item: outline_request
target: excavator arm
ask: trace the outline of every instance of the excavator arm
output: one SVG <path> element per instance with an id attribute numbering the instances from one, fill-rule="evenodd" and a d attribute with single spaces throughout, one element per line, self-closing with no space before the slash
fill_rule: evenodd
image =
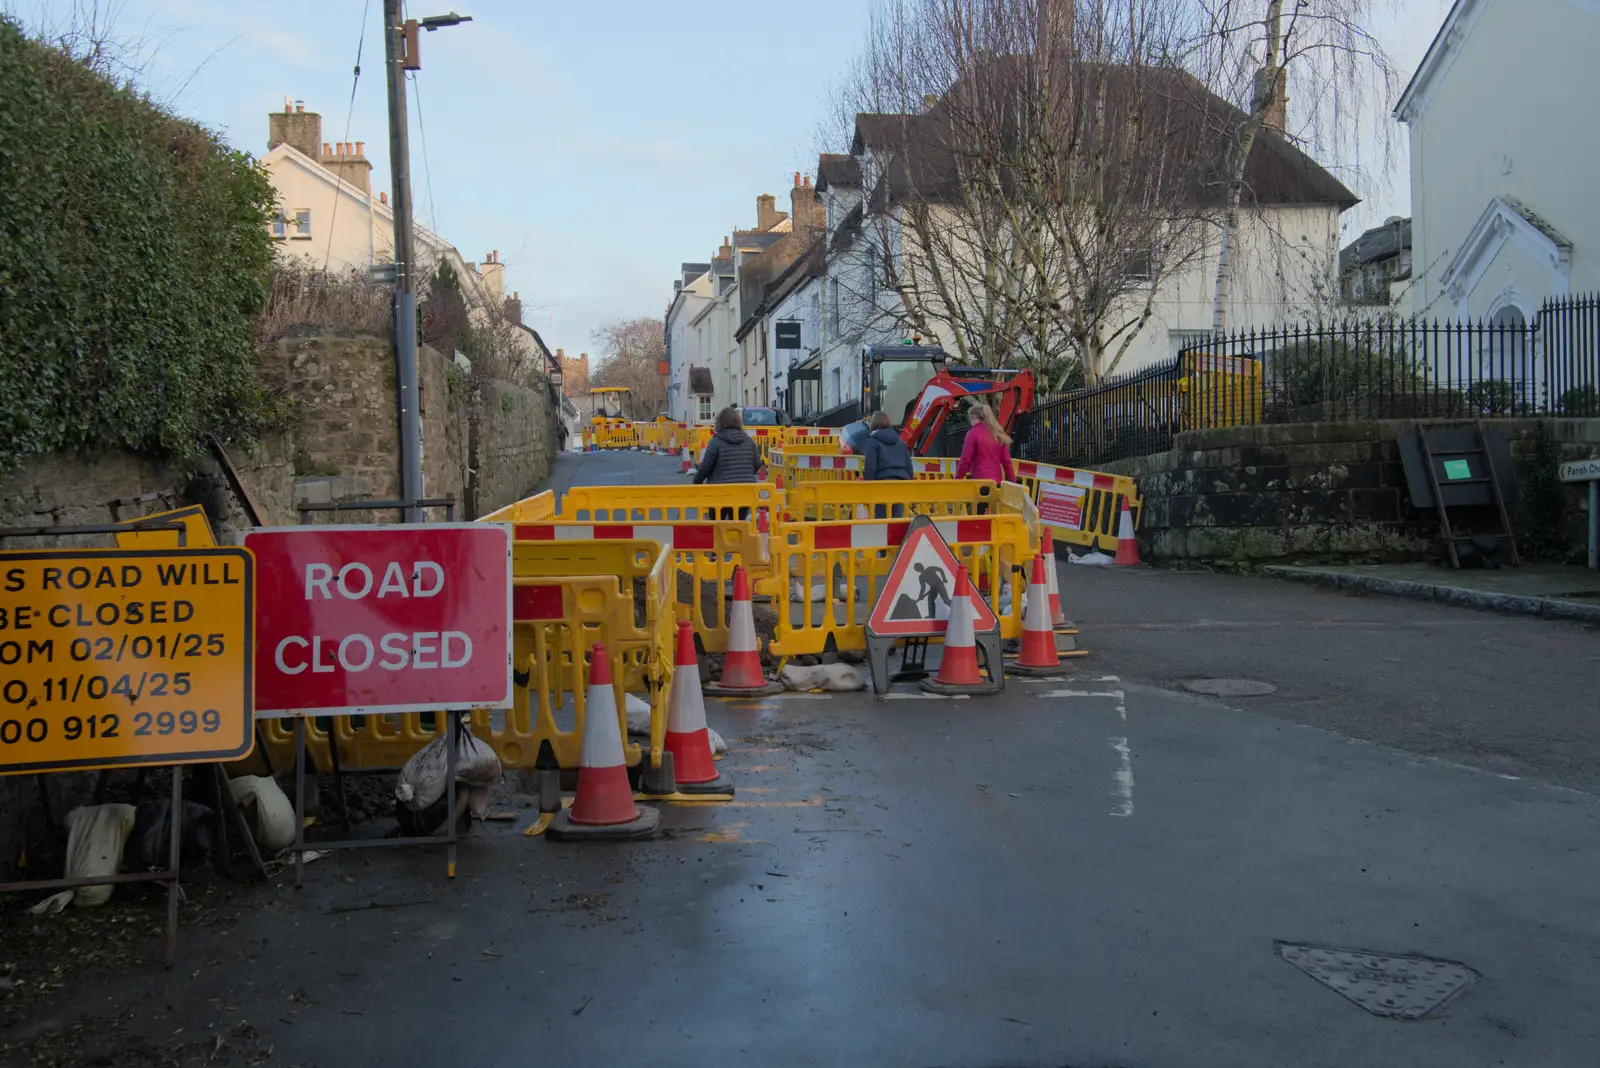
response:
<path id="1" fill-rule="evenodd" d="M 1005 371 L 984 368 L 948 367 L 935 374 L 911 405 L 900 434 L 915 455 L 929 456 L 940 442 L 943 432 L 951 417 L 959 412 L 961 401 L 967 398 L 982 398 L 995 410 L 999 423 L 1010 433 L 1022 415 L 1032 410 L 1035 394 L 1035 379 L 1031 370 Z"/>

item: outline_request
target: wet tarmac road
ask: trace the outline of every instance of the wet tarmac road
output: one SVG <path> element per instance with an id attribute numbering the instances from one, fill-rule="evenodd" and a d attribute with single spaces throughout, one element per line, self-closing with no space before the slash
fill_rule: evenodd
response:
<path id="1" fill-rule="evenodd" d="M 664 808 L 662 840 L 624 845 L 560 844 L 518 834 L 533 814 L 479 831 L 461 850 L 460 877 L 447 885 L 439 850 L 345 854 L 312 864 L 304 891 L 276 885 L 251 894 L 256 911 L 234 926 L 187 931 L 178 970 L 120 979 L 77 1003 L 131 1006 L 150 1035 L 250 1024 L 262 1029 L 276 1065 L 522 1065 L 545 1061 L 626 1065 L 1055 1066 L 1592 1066 L 1600 1027 L 1600 889 L 1594 876 L 1600 798 L 1551 783 L 1433 760 L 1293 722 L 1281 710 L 1176 693 L 1166 652 L 1128 646 L 1107 627 L 1104 648 L 1069 681 L 1011 683 L 1003 699 L 874 701 L 864 695 L 710 703 L 709 716 L 733 747 L 723 765 L 739 784 L 734 805 Z M 1473 967 L 1480 977 L 1432 1018 L 1407 1023 L 1373 1016 L 1274 955 L 1275 940 L 1444 957 Z M 1190 618 L 1223 619 L 1230 579 L 1197 591 Z M 1315 633 L 1318 655 L 1362 669 L 1337 627 Z M 1295 596 L 1327 597 L 1320 619 L 1361 602 L 1296 587 Z M 1081 589 L 1139 580 L 1128 575 L 1064 576 Z M 1561 688 L 1530 673 L 1522 688 L 1533 703 Z M 1179 649 L 1217 635 L 1163 631 Z M 1096 649 L 1095 617 L 1081 614 L 1085 645 Z"/>

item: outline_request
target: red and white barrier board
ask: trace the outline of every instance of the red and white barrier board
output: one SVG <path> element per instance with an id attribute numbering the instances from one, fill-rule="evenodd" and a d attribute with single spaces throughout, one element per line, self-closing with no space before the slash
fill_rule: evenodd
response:
<path id="1" fill-rule="evenodd" d="M 422 524 L 260 528 L 245 535 L 245 545 L 257 555 L 255 665 L 257 718 L 503 707 L 511 705 L 511 535 L 509 525 L 482 523 Z"/>

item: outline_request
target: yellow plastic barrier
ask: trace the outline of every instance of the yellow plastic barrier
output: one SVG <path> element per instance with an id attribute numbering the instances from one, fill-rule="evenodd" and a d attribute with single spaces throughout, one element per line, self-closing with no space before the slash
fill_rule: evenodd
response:
<path id="1" fill-rule="evenodd" d="M 502 522 L 517 523 L 536 522 L 553 518 L 556 512 L 554 493 L 548 490 L 534 496 L 520 500 L 479 518 L 480 522 Z"/>
<path id="2" fill-rule="evenodd" d="M 744 566 L 758 583 L 771 572 L 770 549 L 752 520 L 704 520 L 650 523 L 573 523 L 558 519 L 548 522 L 516 524 L 513 534 L 517 542 L 549 543 L 617 539 L 649 539 L 672 553 L 677 580 L 674 593 L 680 613 L 687 615 L 707 652 L 725 652 L 728 639 L 727 585 L 736 566 Z M 685 602 L 683 585 L 686 578 L 690 591 Z"/>
<path id="3" fill-rule="evenodd" d="M 782 449 L 784 442 L 784 435 L 787 428 L 779 426 L 745 427 L 747 434 L 758 444 L 762 464 L 769 463 L 769 454 L 775 449 Z"/>
<path id="4" fill-rule="evenodd" d="M 913 457 L 913 478 L 920 480 L 951 479 L 956 478 L 956 469 L 959 462 L 957 458 L 949 457 Z"/>
<path id="5" fill-rule="evenodd" d="M 841 450 L 842 443 L 838 439 L 815 438 L 796 441 L 785 441 L 781 446 L 774 446 L 775 450 L 780 449 L 784 455 L 791 457 L 798 456 L 840 456 L 845 455 Z"/>
<path id="6" fill-rule="evenodd" d="M 828 442 L 833 442 L 835 450 L 842 437 L 842 430 L 838 428 L 804 427 L 787 427 L 784 434 L 784 447 L 791 447 L 797 445 L 812 444 L 820 446 Z"/>
<path id="7" fill-rule="evenodd" d="M 642 422 L 634 424 L 640 447 L 662 451 L 676 451 L 681 424 L 668 420 L 659 419 L 648 422 Z"/>
<path id="8" fill-rule="evenodd" d="M 771 452 L 768 463 L 768 478 L 775 484 L 787 489 L 803 482 L 861 480 L 863 473 L 864 460 L 858 456 L 798 452 L 788 449 L 776 449 Z"/>
<path id="9" fill-rule="evenodd" d="M 585 427 L 585 447 L 592 446 L 599 449 L 629 449 L 639 447 L 639 433 L 635 425 L 621 420 L 608 420 L 601 422 L 593 422 Z"/>
<path id="10" fill-rule="evenodd" d="M 1015 465 L 1019 480 L 1028 487 L 1029 495 L 1037 505 L 1041 522 L 1050 526 L 1054 541 L 1110 552 L 1115 552 L 1120 521 L 1121 501 L 1126 498 L 1136 526 L 1143 508 L 1135 480 L 1128 477 L 1038 463 L 1018 461 Z"/>
<path id="11" fill-rule="evenodd" d="M 659 768 L 670 692 L 675 621 L 670 590 L 673 569 L 667 552 L 650 540 L 571 543 L 518 543 L 513 556 L 513 708 L 509 711 L 476 709 L 470 715 L 472 733 L 490 743 L 506 768 L 533 769 L 545 742 L 558 767 L 577 768 L 581 749 L 588 654 L 595 642 L 604 642 L 610 657 L 619 718 L 626 737 L 625 692 L 647 695 L 651 705 L 651 762 Z M 342 766 L 347 769 L 396 768 L 436 735 L 443 717 L 411 713 L 332 718 Z M 261 721 L 262 746 L 280 769 L 292 762 L 292 720 Z M 316 769 L 326 771 L 331 767 L 325 718 L 307 722 L 307 750 Z M 629 742 L 625 750 L 630 767 L 640 762 L 641 748 Z M 645 592 L 642 612 L 637 608 L 636 587 Z M 570 728 L 557 724 L 557 716 L 572 719 Z"/>
<path id="12" fill-rule="evenodd" d="M 188 548 L 213 546 L 217 544 L 212 529 L 201 505 L 196 504 L 123 521 L 123 525 L 154 520 L 180 523 L 184 528 L 183 545 Z M 114 534 L 117 548 L 134 549 L 178 548 L 180 535 L 174 530 L 145 530 Z"/>
<path id="13" fill-rule="evenodd" d="M 865 650 L 864 623 L 881 589 L 909 523 L 902 519 L 785 523 L 773 536 L 774 566 L 790 588 L 774 598 L 778 625 L 768 651 L 780 658 L 825 652 L 831 639 L 837 650 Z M 1025 514 L 997 511 L 989 515 L 936 519 L 937 528 L 988 598 L 1000 620 L 1002 638 L 1016 638 L 1022 634 L 1022 593 L 1026 586 L 1026 568 L 1037 554 Z"/>
<path id="14" fill-rule="evenodd" d="M 780 496 L 773 486 L 763 483 L 734 483 L 692 485 L 572 487 L 564 494 L 558 519 L 575 522 L 618 523 L 679 522 L 743 517 L 754 523 L 758 509 L 776 511 L 781 503 Z"/>
<path id="15" fill-rule="evenodd" d="M 973 515 L 998 503 L 995 482 L 953 479 L 932 481 L 801 481 L 786 491 L 786 515 L 798 521 L 836 521 L 874 518 L 879 509 L 901 507 L 909 514 L 924 514 L 934 517 Z"/>

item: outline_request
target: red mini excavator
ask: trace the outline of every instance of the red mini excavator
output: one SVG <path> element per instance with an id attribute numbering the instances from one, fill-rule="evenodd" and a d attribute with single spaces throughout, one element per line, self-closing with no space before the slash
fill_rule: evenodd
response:
<path id="1" fill-rule="evenodd" d="M 942 347 L 903 344 L 864 346 L 862 356 L 862 395 L 859 419 L 844 428 L 845 443 L 855 452 L 862 451 L 867 435 L 866 422 L 877 409 L 888 413 L 915 456 L 940 455 L 945 430 L 955 414 L 959 426 L 967 422 L 960 402 L 965 398 L 982 398 L 994 409 L 1001 425 L 1010 433 L 1024 414 L 1032 410 L 1035 396 L 1035 379 L 1031 370 L 1014 371 L 950 364 Z M 959 451 L 960 443 L 954 441 L 946 451 Z"/>

